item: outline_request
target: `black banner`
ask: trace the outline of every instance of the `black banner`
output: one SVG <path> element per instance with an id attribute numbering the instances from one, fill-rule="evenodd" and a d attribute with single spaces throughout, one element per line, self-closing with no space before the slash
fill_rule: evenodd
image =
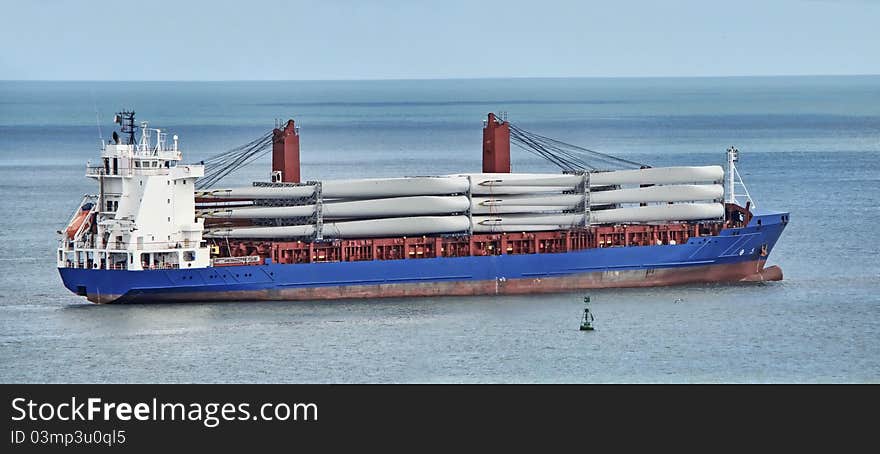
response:
<path id="1" fill-rule="evenodd" d="M 619 447 L 646 442 L 680 442 L 708 434 L 729 437 L 736 432 L 749 438 L 763 434 L 779 437 L 788 425 L 796 433 L 824 433 L 848 417 L 876 407 L 876 387 L 852 387 L 829 393 L 830 387 L 800 386 L 693 386 L 367 385 L 3 385 L 3 415 L 7 428 L 4 452 L 91 450 L 223 449 L 248 450 L 258 446 L 339 448 L 347 446 L 395 446 L 420 450 L 428 446 L 454 446 L 462 440 L 480 440 L 500 445 L 516 445 L 525 440 L 578 445 L 613 441 Z M 850 431 L 869 423 L 870 418 L 846 427 Z"/>

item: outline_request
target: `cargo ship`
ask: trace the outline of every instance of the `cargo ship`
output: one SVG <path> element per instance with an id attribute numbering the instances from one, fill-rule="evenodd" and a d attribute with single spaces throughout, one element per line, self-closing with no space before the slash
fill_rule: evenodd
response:
<path id="1" fill-rule="evenodd" d="M 97 183 L 96 194 L 84 195 L 61 234 L 56 261 L 64 287 L 94 303 L 287 300 L 522 294 L 565 292 L 596 288 L 665 286 L 684 284 L 782 280 L 780 267 L 764 265 L 790 218 L 787 212 L 758 210 L 736 171 L 739 150 L 728 148 L 726 168 L 720 165 L 657 167 L 637 163 L 531 133 L 490 112 L 483 123 L 482 172 L 397 178 L 301 181 L 299 127 L 290 119 L 255 141 L 198 163 L 185 163 L 176 134 L 169 143 L 166 131 L 135 123 L 134 112 L 124 111 L 114 117 L 121 130 L 101 146 L 99 165 L 86 165 L 86 175 Z M 245 187 L 214 188 L 225 175 L 271 152 L 271 178 Z M 560 173 L 511 173 L 511 136 L 515 144 L 560 166 Z"/>

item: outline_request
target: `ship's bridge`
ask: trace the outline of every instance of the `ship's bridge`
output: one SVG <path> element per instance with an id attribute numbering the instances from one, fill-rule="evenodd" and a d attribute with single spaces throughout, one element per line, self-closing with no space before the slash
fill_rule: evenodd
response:
<path id="1" fill-rule="evenodd" d="M 140 123 L 141 136 L 137 143 L 119 144 L 119 137 L 114 132 L 113 143 L 103 145 L 101 153 L 101 165 L 94 166 L 90 162 L 87 166 L 86 175 L 92 177 L 103 176 L 107 177 L 120 176 L 131 176 L 135 173 L 146 175 L 155 175 L 168 174 L 170 169 L 176 167 L 182 158 L 177 135 L 172 135 L 172 143 L 168 143 L 166 133 L 157 128 L 149 128 L 146 121 Z"/>

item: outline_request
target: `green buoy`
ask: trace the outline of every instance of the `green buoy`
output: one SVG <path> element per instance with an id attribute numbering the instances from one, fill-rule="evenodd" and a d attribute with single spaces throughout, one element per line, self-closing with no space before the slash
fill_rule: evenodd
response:
<path id="1" fill-rule="evenodd" d="M 593 331 L 594 329 L 593 324 L 594 318 L 589 308 L 590 298 L 589 296 L 584 297 L 584 302 L 586 306 L 584 310 L 584 314 L 582 322 L 580 326 L 580 331 Z"/>

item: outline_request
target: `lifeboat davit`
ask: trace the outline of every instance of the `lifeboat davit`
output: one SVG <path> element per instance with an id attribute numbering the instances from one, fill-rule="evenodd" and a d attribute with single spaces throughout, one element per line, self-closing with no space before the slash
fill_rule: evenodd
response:
<path id="1" fill-rule="evenodd" d="M 93 205 L 92 203 L 87 203 L 82 206 L 80 211 L 77 213 L 68 226 L 66 230 L 66 233 L 69 240 L 73 240 L 76 234 L 80 229 L 82 225 L 86 222 L 92 209 Z"/>

